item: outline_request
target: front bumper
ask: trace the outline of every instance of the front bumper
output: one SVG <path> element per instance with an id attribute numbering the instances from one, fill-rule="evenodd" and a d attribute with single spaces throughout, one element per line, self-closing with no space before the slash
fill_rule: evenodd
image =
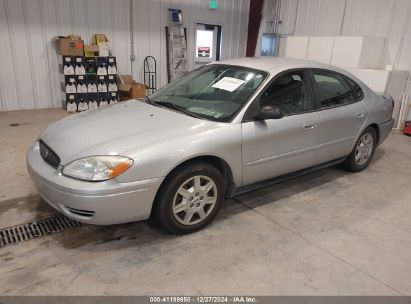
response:
<path id="1" fill-rule="evenodd" d="M 90 182 L 82 181 L 67 177 L 61 174 L 61 166 L 57 169 L 52 168 L 40 156 L 38 141 L 30 147 L 27 153 L 27 165 L 28 171 L 34 183 L 43 199 L 53 207 L 67 216 L 78 221 L 91 224 L 103 225 L 116 224 L 147 219 L 150 215 L 152 206 L 155 196 L 163 178 L 157 178 L 127 183 L 121 183 L 113 179 L 103 182 Z"/>
<path id="2" fill-rule="evenodd" d="M 389 135 L 391 133 L 394 123 L 394 119 L 389 120 L 389 121 L 379 124 L 379 139 L 378 143 L 379 145 L 382 144 Z"/>

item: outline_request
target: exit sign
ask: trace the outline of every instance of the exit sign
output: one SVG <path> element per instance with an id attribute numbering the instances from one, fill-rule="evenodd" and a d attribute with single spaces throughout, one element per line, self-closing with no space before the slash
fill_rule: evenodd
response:
<path id="1" fill-rule="evenodd" d="M 217 0 L 211 0 L 209 1 L 210 9 L 214 9 L 214 10 L 218 8 Z"/>

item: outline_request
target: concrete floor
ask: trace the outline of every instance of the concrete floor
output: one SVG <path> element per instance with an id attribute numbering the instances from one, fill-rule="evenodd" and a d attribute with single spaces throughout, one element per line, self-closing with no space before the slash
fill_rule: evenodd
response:
<path id="1" fill-rule="evenodd" d="M 0 295 L 115 295 L 190 294 L 218 295 L 222 294 L 283 295 L 411 295 L 411 138 L 400 134 L 393 134 L 376 152 L 372 165 L 362 173 L 350 174 L 337 167 L 322 170 L 309 175 L 238 197 L 225 203 L 217 219 L 205 230 L 186 236 L 169 235 L 148 221 L 107 227 L 83 226 L 53 235 L 0 249 Z M 25 170 L 25 151 L 44 127 L 53 121 L 66 115 L 61 109 L 0 113 L 0 216 L 0 228 L 54 215 L 54 211 L 40 199 Z M 18 127 L 9 127 L 12 122 L 20 123 Z"/>

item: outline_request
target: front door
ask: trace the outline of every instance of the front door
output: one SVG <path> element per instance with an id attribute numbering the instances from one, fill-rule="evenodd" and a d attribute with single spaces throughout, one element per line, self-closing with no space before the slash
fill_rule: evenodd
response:
<path id="1" fill-rule="evenodd" d="M 242 131 L 243 143 L 242 147 L 243 159 L 243 184 L 247 185 L 264 180 L 313 166 L 317 160 L 317 140 L 319 121 L 319 113 L 314 111 L 314 105 L 308 80 L 309 74 L 303 70 L 295 70 L 280 74 L 271 82 L 255 102 L 259 103 L 259 107 L 270 105 L 280 108 L 284 115 L 281 119 L 261 120 L 250 120 L 242 123 Z"/>

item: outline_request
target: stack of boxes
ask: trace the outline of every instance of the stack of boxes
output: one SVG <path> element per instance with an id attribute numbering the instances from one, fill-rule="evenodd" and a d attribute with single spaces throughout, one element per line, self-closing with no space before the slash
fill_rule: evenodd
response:
<path id="1" fill-rule="evenodd" d="M 60 69 L 60 78 L 62 93 L 63 107 L 69 112 L 78 112 L 96 108 L 119 102 L 117 83 L 117 61 L 115 56 L 108 56 L 109 54 L 106 41 L 100 53 L 99 49 L 100 45 L 96 45 L 98 51 L 86 51 L 85 56 L 83 55 L 83 51 L 87 46 L 79 48 L 56 48 L 59 55 Z M 61 40 L 59 40 L 58 45 L 62 45 Z M 107 40 L 104 35 L 98 35 L 103 37 Z M 97 54 L 106 56 L 95 56 Z"/>
<path id="2" fill-rule="evenodd" d="M 61 56 L 61 81 L 63 105 L 68 112 L 84 111 L 90 109 L 94 109 L 106 105 L 118 102 L 117 76 L 116 57 L 112 56 L 106 57 Z"/>

